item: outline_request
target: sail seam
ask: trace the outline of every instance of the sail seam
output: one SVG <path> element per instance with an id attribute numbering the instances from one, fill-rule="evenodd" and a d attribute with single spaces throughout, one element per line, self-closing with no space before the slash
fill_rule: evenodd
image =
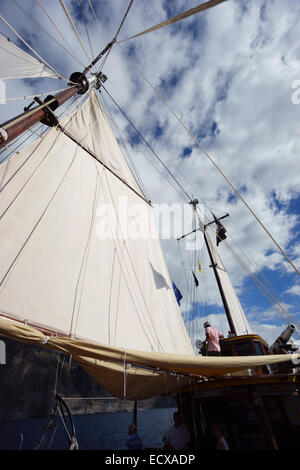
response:
<path id="1" fill-rule="evenodd" d="M 157 343 L 150 329 L 149 328 L 149 332 L 150 336 L 154 339 L 151 341 L 140 317 L 139 311 L 135 303 L 134 298 L 124 273 L 124 268 L 122 267 L 122 263 L 119 256 L 118 251 L 116 248 L 116 243 L 114 238 L 113 237 L 113 242 L 116 252 L 121 272 L 122 270 L 123 279 L 126 285 L 129 294 L 131 298 L 134 309 L 136 313 L 141 326 L 148 341 L 150 346 L 152 347 L 153 343 Z M 107 201 L 109 200 L 104 187 L 103 188 L 103 192 L 105 200 Z M 120 240 L 117 237 L 117 241 L 119 244 L 120 251 L 122 252 Z M 114 230 L 112 230 L 110 218 L 108 217 L 110 227 L 112 234 Z M 128 274 L 129 279 L 130 277 L 129 271 Z M 115 211 L 116 213 L 116 210 L 114 206 Z M 107 180 L 107 176 L 106 174 L 106 178 Z M 137 300 L 135 301 L 139 303 Z M 128 271 L 128 267 L 127 270 Z"/>
<path id="2" fill-rule="evenodd" d="M 152 326 L 157 339 L 158 346 L 163 350 L 162 346 L 160 342 L 158 334 L 157 334 L 155 326 L 152 319 L 151 314 L 147 305 L 147 303 L 143 293 L 134 268 L 128 249 L 126 243 L 124 243 L 125 248 L 130 262 L 131 267 L 132 267 L 135 278 L 145 306 L 149 316 Z M 111 191 L 111 190 L 108 179 L 106 174 L 106 176 L 109 190 L 111 197 L 112 202 L 115 210 L 115 212 L 119 226 L 120 227 L 121 227 L 118 216 L 115 206 Z"/>
<path id="3" fill-rule="evenodd" d="M 24 242 L 16 255 L 12 261 L 10 265 L 0 282 L 0 288 L 4 288 L 4 283 L 16 265 L 24 251 L 28 243 L 32 236 L 35 232 L 40 223 L 50 206 L 57 193 L 61 187 L 75 159 L 77 152 L 78 148 L 76 146 L 75 151 L 73 158 L 66 171 L 58 186 L 55 191 L 47 205 L 40 216 Z"/>
<path id="4" fill-rule="evenodd" d="M 87 263 L 90 245 L 91 241 L 92 229 L 94 224 L 95 218 L 95 210 L 99 195 L 99 184 L 101 185 L 103 174 L 104 168 L 101 175 L 100 183 L 99 180 L 99 174 L 96 167 L 96 182 L 93 200 L 92 214 L 91 217 L 87 240 L 85 246 L 84 252 L 80 268 L 77 280 L 74 299 L 72 316 L 70 328 L 70 336 L 76 335 L 76 333 L 80 311 L 82 294 L 83 289 Z M 83 269 L 84 268 L 84 272 L 82 280 L 81 291 L 79 298 L 79 301 L 77 309 L 77 314 L 75 314 L 76 303 L 78 294 L 80 280 Z M 72 331 L 73 327 L 73 322 L 76 315 L 74 331 Z M 85 269 L 84 267 L 85 263 Z"/>
<path id="5" fill-rule="evenodd" d="M 54 73 L 58 79 L 64 79 L 68 84 L 70 81 L 68 79 L 58 72 L 50 65 L 33 49 L 10 24 L 6 21 L 4 17 L 0 14 L 0 18 L 8 27 L 11 31 L 15 33 L 20 40 L 40 59 L 43 63 L 45 65 L 51 69 Z"/>

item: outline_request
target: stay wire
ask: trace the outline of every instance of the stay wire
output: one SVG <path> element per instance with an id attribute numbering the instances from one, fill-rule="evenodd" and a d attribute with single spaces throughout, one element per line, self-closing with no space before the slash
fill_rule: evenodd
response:
<path id="1" fill-rule="evenodd" d="M 60 36 L 64 41 L 70 50 L 69 54 L 71 54 L 76 61 L 84 68 L 85 66 L 78 55 L 77 54 L 66 39 L 65 37 L 58 28 L 57 26 L 50 16 L 47 12 L 43 5 L 42 5 L 40 0 L 36 0 L 36 1 L 49 20 Z"/>
<path id="2" fill-rule="evenodd" d="M 111 122 L 118 130 L 120 132 L 125 136 L 136 150 L 144 156 L 147 160 L 153 167 L 166 181 L 179 195 L 185 202 L 186 200 L 182 194 L 177 187 L 178 186 L 175 186 L 173 181 L 169 180 L 166 176 L 159 168 L 154 165 L 153 161 L 154 160 L 150 158 L 140 149 L 139 149 L 135 142 L 131 139 L 129 135 L 124 132 L 116 123 L 110 114 L 106 111 L 105 112 L 105 113 L 107 117 Z M 144 183 L 141 185 L 144 186 Z"/>
<path id="3" fill-rule="evenodd" d="M 212 164 L 225 180 L 230 187 L 236 195 L 248 209 L 260 225 L 287 260 L 300 277 L 300 271 L 281 247 L 273 237 L 269 231 L 260 219 L 252 209 L 240 193 L 231 182 L 214 160 L 200 143 L 198 140 L 184 123 L 182 120 L 173 109 L 161 95 L 150 81 L 124 50 L 118 42 L 119 46 L 125 55 L 134 67 L 141 75 L 144 79 L 150 86 L 159 98 L 165 105 L 173 115 L 176 119 L 195 142 L 199 148 L 209 160 Z"/>
<path id="4" fill-rule="evenodd" d="M 70 51 L 65 48 L 54 36 L 37 21 L 36 21 L 34 17 L 25 10 L 17 1 L 18 0 L 12 0 L 16 7 L 20 9 L 28 18 L 36 24 L 38 28 L 39 28 L 53 41 L 60 47 L 68 54 L 72 56 L 77 62 L 82 63 L 74 56 L 76 55 L 71 54 Z M 39 1 L 40 0 L 36 0 L 41 8 L 44 10 L 42 6 Z M 55 29 L 59 32 L 57 28 Z"/>
<path id="5" fill-rule="evenodd" d="M 153 154 L 159 161 L 163 166 L 165 169 L 187 197 L 191 202 L 193 200 L 192 199 L 172 173 L 166 165 L 160 158 L 151 146 L 146 140 L 127 115 L 121 108 L 111 95 L 106 88 L 105 88 L 103 84 L 102 87 L 119 110 L 128 121 L 135 130 L 140 137 Z"/>

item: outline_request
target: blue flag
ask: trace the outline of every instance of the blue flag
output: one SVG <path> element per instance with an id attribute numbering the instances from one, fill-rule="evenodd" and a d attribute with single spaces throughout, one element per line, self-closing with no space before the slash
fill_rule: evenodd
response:
<path id="1" fill-rule="evenodd" d="M 180 300 L 182 299 L 182 295 L 181 293 L 174 283 L 173 281 L 172 284 L 172 285 L 176 299 L 178 303 L 179 306 L 180 304 Z"/>

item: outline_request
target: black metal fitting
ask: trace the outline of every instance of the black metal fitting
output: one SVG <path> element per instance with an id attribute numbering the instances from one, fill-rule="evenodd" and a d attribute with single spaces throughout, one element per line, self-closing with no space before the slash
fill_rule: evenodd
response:
<path id="1" fill-rule="evenodd" d="M 89 88 L 89 83 L 86 77 L 83 73 L 77 72 L 73 72 L 75 73 L 72 73 L 69 79 L 70 81 L 69 85 L 73 87 L 74 83 L 78 84 L 79 85 L 78 94 L 85 94 Z"/>
<path id="2" fill-rule="evenodd" d="M 54 102 L 49 105 L 44 107 L 43 110 L 45 114 L 45 116 L 40 122 L 50 127 L 53 127 L 59 124 L 59 123 L 56 117 L 53 112 L 58 106 L 58 102 Z M 41 105 L 43 104 L 41 100 L 37 97 L 35 97 L 34 100 Z M 50 95 L 45 99 L 44 103 L 45 103 L 54 97 Z M 51 106 L 54 105 L 54 107 Z"/>

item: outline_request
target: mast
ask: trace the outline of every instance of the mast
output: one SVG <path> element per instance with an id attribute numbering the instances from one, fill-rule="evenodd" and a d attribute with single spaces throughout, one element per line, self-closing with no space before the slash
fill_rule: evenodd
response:
<path id="1" fill-rule="evenodd" d="M 40 104 L 36 108 L 29 110 L 30 106 L 24 109 L 25 112 L 0 125 L 0 149 L 4 147 L 35 124 L 41 122 L 47 125 L 52 126 L 57 124 L 57 120 L 53 114 L 53 111 L 63 104 L 76 94 L 84 94 L 89 90 L 89 81 L 101 80 L 101 73 L 98 74 L 90 80 L 86 78 L 86 74 L 100 59 L 106 53 L 110 50 L 115 41 L 113 40 L 107 45 L 89 65 L 85 68 L 83 72 L 74 72 L 70 77 L 69 88 L 54 96 L 51 95 L 47 96 L 43 104 L 38 98 L 34 100 Z"/>
<path id="2" fill-rule="evenodd" d="M 213 258 L 206 235 L 205 230 L 206 227 L 204 227 L 204 238 L 209 255 L 211 262 L 211 266 L 213 269 L 218 287 L 222 300 L 226 315 L 230 328 L 231 332 L 235 335 L 237 334 L 236 330 L 231 314 L 227 301 L 216 267 L 217 266 Z"/>
<path id="3" fill-rule="evenodd" d="M 84 89 L 84 93 L 88 90 L 89 83 L 85 78 L 85 84 L 84 88 L 79 85 L 75 85 L 54 96 L 49 95 L 45 100 L 45 103 L 38 106 L 29 112 L 29 110 L 4 123 L 0 127 L 7 133 L 7 138 L 0 141 L 0 148 L 4 147 L 35 124 L 44 120 L 49 116 L 49 111 L 48 107 L 52 110 L 54 110 L 68 100 L 77 93 L 81 93 L 81 89 Z"/>

